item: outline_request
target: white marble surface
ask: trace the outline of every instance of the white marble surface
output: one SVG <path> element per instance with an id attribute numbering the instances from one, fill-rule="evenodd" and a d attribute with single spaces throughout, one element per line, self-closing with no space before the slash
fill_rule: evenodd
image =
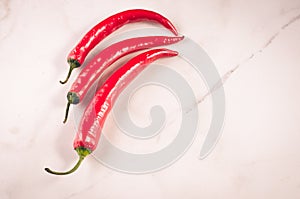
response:
<path id="1" fill-rule="evenodd" d="M 293 199 L 300 198 L 300 156 L 299 151 L 300 129 L 300 96 L 298 92 L 300 88 L 300 0 L 272 0 L 258 1 L 224 0 L 202 1 L 195 0 L 179 1 L 143 1 L 131 0 L 112 3 L 100 0 L 74 1 L 0 0 L 0 51 L 1 69 L 0 78 L 1 92 L 0 115 L 1 119 L 0 158 L 0 199 L 29 198 L 103 198 L 107 199 L 128 198 L 258 198 L 288 198 Z M 75 174 L 68 176 L 52 176 L 44 172 L 44 166 L 62 170 L 68 168 L 78 159 L 71 146 L 74 134 L 74 121 L 62 126 L 63 114 L 68 86 L 62 86 L 57 82 L 63 78 L 67 70 L 66 55 L 86 30 L 100 20 L 112 14 L 130 8 L 144 8 L 158 11 L 172 20 L 180 32 L 192 39 L 205 49 L 215 63 L 223 79 L 226 98 L 226 118 L 222 136 L 213 152 L 202 161 L 197 158 L 205 135 L 200 133 L 187 153 L 170 167 L 154 173 L 139 175 L 121 173 L 107 168 L 91 157 L 86 159 L 82 166 Z M 210 107 L 208 96 L 198 106 L 200 117 L 199 132 L 205 130 L 209 123 Z M 159 148 L 174 136 L 166 131 L 161 140 L 146 146 Z M 195 88 L 196 96 L 200 99 L 207 95 L 205 89 Z M 119 32 L 143 26 L 154 27 L 148 24 L 136 24 L 127 26 Z M 137 96 L 135 110 L 146 106 Z M 198 79 L 183 70 L 195 86 Z M 123 147 L 132 146 L 131 150 L 142 148 L 133 146 L 120 141 Z M 114 129 L 111 117 L 106 128 Z"/>

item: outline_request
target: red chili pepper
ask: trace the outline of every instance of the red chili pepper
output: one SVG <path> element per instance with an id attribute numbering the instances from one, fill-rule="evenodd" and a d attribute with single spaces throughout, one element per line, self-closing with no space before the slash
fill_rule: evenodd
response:
<path id="1" fill-rule="evenodd" d="M 153 47 L 172 44 L 180 41 L 185 37 L 177 37 L 155 36 L 150 36 L 148 37 L 141 37 L 133 38 L 121 41 L 110 46 L 103 50 L 90 61 L 84 68 L 80 73 L 75 81 L 72 86 L 67 95 L 68 102 L 65 115 L 64 124 L 67 120 L 69 107 L 72 104 L 77 104 L 81 102 L 89 89 L 99 77 L 103 72 L 108 67 L 120 58 L 128 54 L 141 50 Z"/>
<path id="2" fill-rule="evenodd" d="M 143 21 L 147 20 L 154 21 L 158 22 L 169 30 L 176 35 L 178 35 L 177 31 L 173 24 L 169 20 L 163 16 L 155 12 L 147 10 L 139 9 L 132 9 L 134 10 L 129 10 L 118 13 L 107 18 L 99 23 L 95 26 L 88 32 L 84 36 L 78 44 L 73 49 L 68 56 L 67 60 L 70 66 L 69 72 L 65 81 L 59 81 L 63 84 L 67 82 L 70 76 L 73 69 L 81 66 L 83 63 L 88 53 L 101 41 L 110 34 L 124 25 L 128 23 Z"/>
<path id="3" fill-rule="evenodd" d="M 61 175 L 69 174 L 75 171 L 79 166 L 84 158 L 95 150 L 97 146 L 104 123 L 110 111 L 113 106 L 116 99 L 125 87 L 148 65 L 159 58 L 175 56 L 178 54 L 176 51 L 172 51 L 167 49 L 154 49 L 140 54 L 133 58 L 125 64 L 109 77 L 105 82 L 99 89 L 92 100 L 86 108 L 80 123 L 80 125 L 73 144 L 74 148 L 77 152 L 79 156 L 79 159 L 76 165 L 70 170 L 66 172 L 59 172 L 53 171 L 48 168 L 45 168 L 46 171 L 52 174 Z"/>

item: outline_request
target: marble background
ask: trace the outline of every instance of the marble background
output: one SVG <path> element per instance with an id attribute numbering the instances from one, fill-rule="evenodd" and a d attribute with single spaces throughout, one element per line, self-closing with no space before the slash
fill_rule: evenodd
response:
<path id="1" fill-rule="evenodd" d="M 0 150 L 0 199 L 29 198 L 103 198 L 107 199 L 132 198 L 252 198 L 300 198 L 300 155 L 299 151 L 300 129 L 300 94 L 300 66 L 300 0 L 275 0 L 253 1 L 231 0 L 142 1 L 132 0 L 111 2 L 100 0 L 57 0 L 51 1 L 39 0 L 0 0 L 0 55 L 1 65 L 0 82 L 1 88 L 0 119 Z M 182 34 L 186 35 L 203 47 L 215 63 L 222 79 L 226 96 L 226 118 L 222 136 L 212 153 L 203 160 L 197 159 L 210 121 L 210 97 L 204 87 L 195 87 L 195 93 L 200 102 L 197 107 L 199 111 L 199 134 L 191 147 L 182 158 L 169 167 L 154 173 L 136 175 L 117 172 L 102 165 L 92 157 L 87 158 L 81 167 L 75 174 L 68 176 L 51 176 L 42 170 L 46 166 L 60 170 L 69 168 L 78 158 L 72 149 L 75 121 L 62 125 L 66 100 L 65 96 L 69 86 L 62 86 L 57 82 L 64 77 L 67 69 L 66 55 L 86 30 L 107 16 L 128 8 L 143 8 L 155 10 L 169 18 Z M 172 138 L 175 125 L 163 131 L 161 137 L 147 145 L 145 149 L 137 142 L 133 145 L 125 138 L 116 142 L 131 151 L 154 149 L 164 146 Z M 143 123 L 140 110 L 146 105 L 141 91 L 130 108 L 134 118 Z M 194 87 L 199 79 L 187 70 L 175 64 L 178 70 L 187 77 Z M 155 27 L 152 25 L 144 23 L 129 25 L 123 28 L 119 32 L 142 27 Z M 113 117 L 109 117 L 106 129 L 114 129 Z"/>

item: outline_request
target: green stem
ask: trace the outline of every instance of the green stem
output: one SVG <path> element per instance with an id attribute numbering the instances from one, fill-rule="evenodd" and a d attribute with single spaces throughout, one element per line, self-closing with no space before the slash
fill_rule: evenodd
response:
<path id="1" fill-rule="evenodd" d="M 91 153 L 91 150 L 88 149 L 83 147 L 79 147 L 75 149 L 77 152 L 79 156 L 79 160 L 78 161 L 74 167 L 68 171 L 64 172 L 60 172 L 54 171 L 48 168 L 45 168 L 45 172 L 46 171 L 49 173 L 56 175 L 65 175 L 70 174 L 77 170 L 83 160 L 87 155 Z"/>
<path id="2" fill-rule="evenodd" d="M 67 105 L 66 109 L 65 116 L 63 123 L 65 123 L 67 121 L 69 110 L 71 104 L 78 104 L 80 101 L 80 99 L 77 93 L 75 92 L 68 92 L 67 97 L 68 102 Z"/>
<path id="3" fill-rule="evenodd" d="M 49 173 L 56 175 L 66 175 L 72 173 L 77 170 L 81 163 L 84 158 L 85 157 L 79 157 L 79 159 L 75 166 L 73 168 L 66 172 L 62 172 L 52 171 L 51 169 L 47 168 L 44 169 Z"/>
<path id="4" fill-rule="evenodd" d="M 60 81 L 61 84 L 65 84 L 68 80 L 69 79 L 74 68 L 76 68 L 80 66 L 80 63 L 76 60 L 72 59 L 69 59 L 68 62 L 70 66 L 68 74 L 65 80 L 64 81 Z"/>
<path id="5" fill-rule="evenodd" d="M 70 105 L 72 103 L 68 102 L 67 105 L 66 109 L 65 116 L 63 123 L 66 123 L 68 116 Z"/>
<path id="6" fill-rule="evenodd" d="M 71 75 L 72 71 L 75 67 L 72 65 L 70 65 L 69 71 L 67 76 L 65 80 L 63 81 L 58 81 L 62 84 L 68 83 L 67 82 Z"/>

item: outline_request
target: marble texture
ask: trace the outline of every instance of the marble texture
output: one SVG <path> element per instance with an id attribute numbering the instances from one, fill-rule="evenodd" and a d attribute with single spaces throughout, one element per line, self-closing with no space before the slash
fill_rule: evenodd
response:
<path id="1" fill-rule="evenodd" d="M 41 1 L 33 0 L 0 0 L 0 51 L 1 69 L 0 78 L 1 92 L 0 115 L 1 119 L 0 158 L 0 199 L 29 198 L 103 198 L 107 199 L 128 198 L 250 198 L 288 198 L 293 199 L 300 198 L 300 156 L 299 152 L 300 128 L 300 96 L 298 92 L 300 88 L 300 0 L 276 0 L 252 1 L 230 0 L 144 1 L 130 0 L 111 3 L 100 0 L 74 1 L 68 0 Z M 209 127 L 210 105 L 210 92 L 204 89 L 196 88 L 195 93 L 199 101 L 198 108 L 200 116 L 199 134 L 191 147 L 182 158 L 169 167 L 158 172 L 140 175 L 120 173 L 104 166 L 91 157 L 86 159 L 77 173 L 69 176 L 51 176 L 42 170 L 46 166 L 56 169 L 69 168 L 77 158 L 71 147 L 76 124 L 70 122 L 62 126 L 63 114 L 66 101 L 65 96 L 69 86 L 62 86 L 57 82 L 63 78 L 67 70 L 66 55 L 84 32 L 101 19 L 119 11 L 131 8 L 144 8 L 158 11 L 172 20 L 180 32 L 192 39 L 205 49 L 214 62 L 222 78 L 216 84 L 216 89 L 223 85 L 226 96 L 226 117 L 222 136 L 212 153 L 202 161 L 198 157 L 205 136 L 204 132 Z M 160 147 L 167 143 L 174 135 L 170 132 L 176 129 L 178 119 L 173 122 L 160 138 L 147 147 Z M 186 69 L 177 64 L 177 69 L 190 79 L 191 84 L 196 86 L 198 79 Z M 141 93 L 136 98 L 136 103 L 130 105 L 131 109 L 141 110 L 144 106 Z M 134 148 L 131 141 L 126 142 L 116 141 L 129 150 L 146 150 L 137 144 Z M 118 32 L 141 27 L 154 27 L 148 24 L 130 24 Z M 112 120 L 110 116 L 106 129 L 114 129 Z M 137 112 L 133 118 L 140 118 L 141 112 Z"/>

